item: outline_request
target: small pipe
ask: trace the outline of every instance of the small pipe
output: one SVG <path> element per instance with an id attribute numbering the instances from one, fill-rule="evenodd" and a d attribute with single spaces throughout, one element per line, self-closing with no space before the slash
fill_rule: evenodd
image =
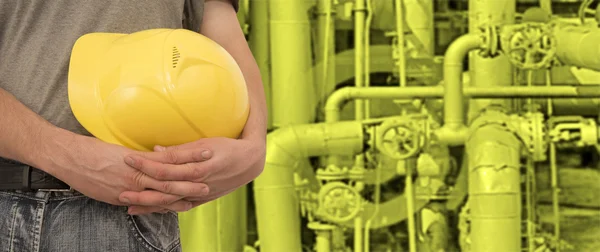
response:
<path id="1" fill-rule="evenodd" d="M 471 126 L 471 133 L 465 145 L 466 151 L 469 158 L 468 163 L 469 171 L 468 188 L 471 217 L 470 233 L 471 237 L 471 251 L 501 252 L 512 251 L 521 251 L 521 204 L 520 163 L 522 143 L 513 132 L 503 125 L 511 119 L 505 114 L 494 111 L 489 111 L 474 120 Z"/>
<path id="2" fill-rule="evenodd" d="M 455 40 L 449 47 L 446 52 L 444 60 L 444 81 L 445 85 L 444 102 L 444 127 L 448 127 L 448 129 L 455 130 L 465 127 L 464 121 L 465 111 L 463 104 L 464 101 L 462 76 L 463 72 L 463 62 L 469 51 L 479 48 L 482 43 L 481 35 L 471 34 L 466 34 Z"/>
<path id="3" fill-rule="evenodd" d="M 339 89 L 329 96 L 325 106 L 325 117 L 326 122 L 335 122 L 340 120 L 340 114 L 342 105 L 349 100 L 360 99 L 395 99 L 418 98 L 441 98 L 444 94 L 444 87 L 438 86 L 433 87 L 408 87 L 404 88 L 390 87 L 371 87 L 367 89 L 348 87 Z M 553 86 L 549 87 L 541 86 L 524 87 L 520 86 L 500 87 L 464 87 L 461 96 L 472 98 L 600 98 L 600 85 L 586 85 L 584 86 Z"/>
<path id="4" fill-rule="evenodd" d="M 363 221 L 362 217 L 359 216 L 354 219 L 354 248 L 353 252 L 362 252 L 363 250 L 363 238 L 362 233 L 363 235 Z"/>
<path id="5" fill-rule="evenodd" d="M 364 49 L 365 51 L 364 38 L 365 23 L 366 17 L 365 0 L 355 0 L 354 5 L 354 36 L 355 58 L 355 87 L 360 88 L 364 87 L 364 66 L 365 62 Z M 360 99 L 355 100 L 355 119 L 360 120 L 364 119 L 364 102 Z"/>
<path id="6" fill-rule="evenodd" d="M 416 242 L 416 232 L 415 215 L 414 198 L 415 198 L 413 186 L 413 171 L 416 167 L 412 163 L 414 162 L 407 162 L 407 166 L 405 178 L 405 194 L 407 199 L 406 203 L 407 211 L 407 218 L 409 241 L 409 252 L 416 252 L 417 245 Z"/>
<path id="7" fill-rule="evenodd" d="M 365 76 L 365 87 L 369 87 L 371 82 L 370 78 L 371 68 L 370 70 L 371 58 L 371 48 L 370 50 L 371 44 L 370 40 L 371 36 L 370 33 L 372 22 L 373 12 L 372 7 L 371 0 L 366 0 L 366 5 L 367 13 L 365 33 L 365 51 L 364 49 L 365 57 L 365 64 L 364 68 Z M 370 100 L 365 100 L 365 119 L 369 119 L 371 116 L 371 111 Z"/>
<path id="8" fill-rule="evenodd" d="M 400 87 L 406 87 L 406 59 L 404 43 L 405 38 L 404 37 L 404 18 L 402 4 L 402 0 L 395 0 L 396 24 L 397 41 L 398 57 L 398 65 L 399 81 Z"/>
<path id="9" fill-rule="evenodd" d="M 270 133 L 267 138 L 267 146 L 265 166 L 262 173 L 253 181 L 256 209 L 256 215 L 258 226 L 258 233 L 261 245 L 261 252 L 301 251 L 301 226 L 298 200 L 294 182 L 294 174 L 301 165 L 303 160 L 309 157 L 332 155 L 354 155 L 363 151 L 364 145 L 363 127 L 360 121 L 349 121 L 348 122 L 305 124 L 282 127 Z"/>

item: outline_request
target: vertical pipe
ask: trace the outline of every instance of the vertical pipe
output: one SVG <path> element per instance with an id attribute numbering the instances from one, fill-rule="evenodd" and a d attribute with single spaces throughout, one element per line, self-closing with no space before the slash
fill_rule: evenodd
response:
<path id="1" fill-rule="evenodd" d="M 364 52 L 365 48 L 364 46 L 365 24 L 366 17 L 365 4 L 365 0 L 355 0 L 354 7 L 354 32 L 355 54 L 355 86 L 361 88 L 359 87 L 364 87 Z M 355 119 L 360 120 L 364 119 L 364 103 L 362 99 L 357 99 L 355 102 Z"/>
<path id="2" fill-rule="evenodd" d="M 195 208 L 191 211 L 179 213 L 180 229 L 185 231 L 181 232 L 182 247 L 183 251 L 216 252 L 241 251 L 247 243 L 246 206 L 246 186 L 241 188 L 221 198 Z"/>
<path id="3" fill-rule="evenodd" d="M 482 56 L 479 51 L 473 51 L 470 55 L 469 60 L 470 80 L 471 86 L 479 86 L 483 87 L 492 86 L 508 86 L 512 85 L 512 75 L 513 77 L 512 67 L 507 56 L 503 54 L 491 56 Z M 515 23 L 516 4 L 516 0 L 469 0 L 469 33 L 478 33 L 483 26 L 492 25 L 497 26 L 511 24 Z M 470 101 L 468 117 L 469 121 L 483 109 L 491 105 L 499 105 L 508 109 L 510 108 L 510 99 L 479 99 Z"/>
<path id="4" fill-rule="evenodd" d="M 407 215 L 408 223 L 409 245 L 409 252 L 416 252 L 417 247 L 416 238 L 416 230 L 415 219 L 414 215 L 415 215 L 414 199 L 413 178 L 413 169 L 417 168 L 413 164 L 417 162 L 406 162 L 407 167 L 406 171 L 405 180 L 405 194 L 407 198 Z"/>
<path id="5" fill-rule="evenodd" d="M 421 45 L 414 55 L 414 57 L 433 57 L 434 55 L 435 44 L 434 37 L 434 3 L 437 1 L 427 0 L 404 0 L 404 9 L 406 24 L 410 29 L 411 34 L 416 38 Z"/>
<path id="6" fill-rule="evenodd" d="M 250 1 L 250 15 L 251 25 L 249 37 L 249 45 L 259 67 L 264 88 L 265 96 L 269 115 L 272 115 L 272 100 L 271 85 L 270 64 L 269 41 L 269 25 L 268 21 L 269 17 L 269 5 L 267 1 Z M 268 129 L 272 129 L 273 120 L 272 116 L 268 116 Z"/>
<path id="7" fill-rule="evenodd" d="M 465 145 L 468 157 L 469 172 L 468 187 L 471 212 L 471 251 L 492 252 L 521 251 L 521 206 L 520 161 L 521 143 L 512 131 L 503 126 L 510 119 L 502 113 L 490 111 L 474 120 L 471 130 L 472 133 Z"/>
<path id="8" fill-rule="evenodd" d="M 405 46 L 404 27 L 404 15 L 402 7 L 402 0 L 395 0 L 395 7 L 396 27 L 397 39 L 398 59 L 398 63 L 399 83 L 401 87 L 406 87 L 406 60 L 405 49 L 404 44 Z"/>
<path id="9" fill-rule="evenodd" d="M 273 0 L 269 0 L 270 33 L 271 61 L 272 74 L 271 83 L 272 93 L 273 127 L 280 127 L 295 124 L 301 124 L 311 122 L 314 117 L 314 98 L 315 100 L 312 72 L 312 61 L 310 24 L 309 13 L 309 6 L 306 1 Z"/>
<path id="10" fill-rule="evenodd" d="M 317 5 L 317 26 L 316 51 L 315 58 L 317 62 L 323 62 L 323 68 L 317 68 L 315 74 L 315 87 L 319 92 L 317 97 L 323 97 L 327 87 L 335 87 L 335 81 L 335 24 L 334 20 L 335 20 L 332 0 L 318 0 Z"/>
<path id="11" fill-rule="evenodd" d="M 270 133 L 267 138 L 267 152 L 264 171 L 253 181 L 260 248 L 261 252 L 291 252 L 302 251 L 301 232 L 301 215 L 298 196 L 294 182 L 294 173 L 303 167 L 303 160 L 309 157 L 328 155 L 354 155 L 363 151 L 364 145 L 363 127 L 361 122 L 353 121 L 345 122 L 296 125 L 280 128 Z"/>
<path id="12" fill-rule="evenodd" d="M 362 252 L 363 250 L 363 221 L 362 217 L 359 216 L 354 219 L 354 248 L 353 252 Z"/>

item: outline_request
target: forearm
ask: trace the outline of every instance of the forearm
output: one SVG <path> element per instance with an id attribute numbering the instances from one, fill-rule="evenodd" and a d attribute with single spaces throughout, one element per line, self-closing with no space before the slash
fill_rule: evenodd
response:
<path id="1" fill-rule="evenodd" d="M 266 141 L 267 127 L 267 110 L 263 85 L 259 69 L 252 54 L 237 20 L 236 14 L 230 3 L 226 0 L 215 0 L 211 1 L 206 1 L 205 11 L 200 33 L 208 37 L 218 43 L 231 54 L 238 64 L 245 78 L 247 85 L 250 101 L 250 114 L 241 138 L 254 138 L 262 141 Z"/>
<path id="2" fill-rule="evenodd" d="M 20 102 L 12 95 L 0 87 L 0 115 L 2 115 L 0 121 L 0 156 L 9 159 L 15 160 L 44 170 L 48 167 L 57 154 L 61 150 L 59 142 L 67 140 L 72 134 L 53 125 L 32 111 Z"/>

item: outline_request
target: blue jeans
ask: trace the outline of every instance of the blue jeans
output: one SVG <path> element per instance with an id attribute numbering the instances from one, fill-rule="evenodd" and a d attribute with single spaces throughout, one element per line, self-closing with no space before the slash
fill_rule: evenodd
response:
<path id="1" fill-rule="evenodd" d="M 76 192 L 40 192 L 0 191 L 0 252 L 102 252 L 106 251 L 129 252 L 137 251 L 146 252 L 168 252 L 181 251 L 179 236 L 178 219 L 176 213 L 156 214 L 140 216 L 128 216 L 126 207 L 116 206 L 97 201 Z"/>

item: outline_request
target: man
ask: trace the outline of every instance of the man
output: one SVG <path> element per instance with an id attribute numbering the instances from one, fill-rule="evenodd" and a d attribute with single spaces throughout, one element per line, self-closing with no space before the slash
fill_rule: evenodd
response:
<path id="1" fill-rule="evenodd" d="M 260 75 L 236 18 L 237 0 L 138 0 L 134 1 L 112 0 L 18 0 L 0 0 L 0 214 L 0 251 L 180 251 L 179 234 L 176 212 L 185 211 L 233 191 L 258 176 L 264 165 L 266 133 L 266 109 Z M 209 138 L 179 146 L 163 147 L 157 146 L 154 152 L 143 153 L 103 142 L 89 135 L 72 115 L 67 98 L 67 73 L 72 45 L 81 35 L 92 32 L 130 33 L 153 28 L 182 28 L 184 23 L 223 46 L 238 62 L 247 81 L 251 104 L 250 116 L 240 139 Z"/>

